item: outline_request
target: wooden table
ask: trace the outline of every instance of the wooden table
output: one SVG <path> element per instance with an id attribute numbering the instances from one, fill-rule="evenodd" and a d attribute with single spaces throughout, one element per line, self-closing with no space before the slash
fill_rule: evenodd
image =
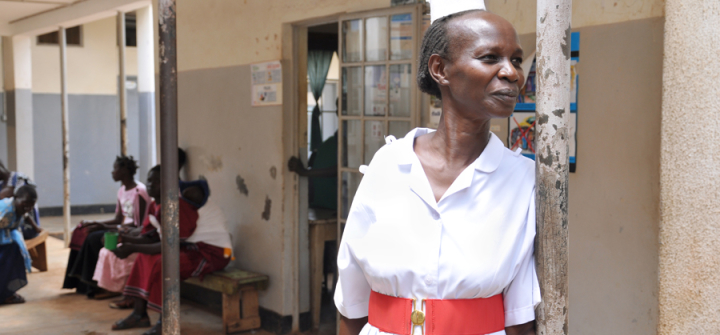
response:
<path id="1" fill-rule="evenodd" d="M 311 311 L 313 327 L 318 328 L 320 321 L 321 301 L 322 293 L 323 271 L 323 262 L 324 258 L 325 242 L 330 241 L 335 241 L 337 237 L 337 219 L 326 219 L 324 220 L 309 220 L 310 250 L 310 266 L 311 270 L 310 277 L 310 283 Z"/>

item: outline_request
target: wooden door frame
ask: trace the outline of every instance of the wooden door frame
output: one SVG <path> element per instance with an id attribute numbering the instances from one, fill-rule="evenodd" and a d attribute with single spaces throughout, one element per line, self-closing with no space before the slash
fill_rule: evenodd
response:
<path id="1" fill-rule="evenodd" d="M 298 157 L 307 165 L 308 122 L 307 111 L 307 81 L 308 27 L 336 22 L 343 13 L 335 14 L 282 24 L 283 107 L 283 141 L 284 157 L 286 161 L 292 156 Z M 300 331 L 300 315 L 304 309 L 310 310 L 310 291 L 308 203 L 308 197 L 300 194 L 308 194 L 308 185 L 307 178 L 298 176 L 283 166 L 284 176 L 284 194 L 287 213 L 284 222 L 284 239 L 287 247 L 283 252 L 283 259 L 292 261 L 292 271 L 288 274 L 283 274 L 283 279 L 292 283 L 292 287 L 284 289 L 292 306 L 292 332 Z"/>

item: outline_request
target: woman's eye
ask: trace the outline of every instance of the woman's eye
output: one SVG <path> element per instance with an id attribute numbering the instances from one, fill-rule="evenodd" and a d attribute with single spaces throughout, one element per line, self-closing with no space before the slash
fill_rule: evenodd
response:
<path id="1" fill-rule="evenodd" d="M 517 64 L 522 64 L 522 60 L 523 62 L 522 58 L 514 58 L 512 61 Z"/>
<path id="2" fill-rule="evenodd" d="M 495 61 L 499 58 L 497 56 L 493 55 L 482 55 L 484 56 L 480 56 L 479 59 L 485 61 Z"/>

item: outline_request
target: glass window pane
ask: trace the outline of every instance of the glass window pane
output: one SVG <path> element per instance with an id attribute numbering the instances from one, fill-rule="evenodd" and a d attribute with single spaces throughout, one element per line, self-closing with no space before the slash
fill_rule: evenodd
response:
<path id="1" fill-rule="evenodd" d="M 398 139 L 404 137 L 411 129 L 411 125 L 409 121 L 390 121 L 389 124 L 389 135 L 393 135 L 394 136 Z"/>
<path id="2" fill-rule="evenodd" d="M 406 14 L 393 15 L 391 18 L 390 39 L 390 45 L 391 53 L 390 60 L 412 59 L 413 43 L 413 33 L 412 14 L 408 13 Z"/>
<path id="3" fill-rule="evenodd" d="M 341 216 L 342 219 L 347 219 L 351 205 L 362 178 L 362 174 L 358 173 L 346 172 L 342 172 L 342 178 L 340 206 L 342 215 Z"/>
<path id="4" fill-rule="evenodd" d="M 409 117 L 411 113 L 411 80 L 413 80 L 411 73 L 411 68 L 410 64 L 390 65 L 390 103 L 389 107 L 390 116 L 396 116 Z"/>
<path id="5" fill-rule="evenodd" d="M 358 20 L 343 21 L 342 27 L 343 35 L 343 39 L 342 52 L 343 62 L 358 62 L 362 61 L 362 19 L 356 19 Z"/>
<path id="6" fill-rule="evenodd" d="M 387 60 L 388 36 L 387 17 L 375 17 L 366 19 L 366 61 L 383 61 Z"/>
<path id="7" fill-rule="evenodd" d="M 361 121 L 357 120 L 343 120 L 343 129 L 342 133 L 343 137 L 342 148 L 342 167 L 357 168 L 362 164 L 362 144 Z"/>
<path id="8" fill-rule="evenodd" d="M 365 135 L 364 164 L 369 164 L 377 150 L 378 150 L 386 143 L 384 138 L 387 133 L 385 127 L 385 121 L 374 121 L 365 121 Z"/>
<path id="9" fill-rule="evenodd" d="M 379 66 L 369 66 L 365 67 L 365 116 L 385 116 L 387 108 L 387 85 L 386 68 L 384 64 Z"/>
<path id="10" fill-rule="evenodd" d="M 363 90 L 362 83 L 362 71 L 361 67 L 344 67 L 342 70 L 342 115 L 352 115 L 359 116 L 361 113 L 361 102 Z"/>

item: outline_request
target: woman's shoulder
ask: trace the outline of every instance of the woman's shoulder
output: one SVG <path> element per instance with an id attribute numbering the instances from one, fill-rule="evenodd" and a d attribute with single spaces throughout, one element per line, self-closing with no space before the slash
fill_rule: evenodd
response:
<path id="1" fill-rule="evenodd" d="M 413 148 L 415 137 L 428 133 L 434 130 L 424 128 L 416 128 L 408 132 L 404 137 L 398 138 L 392 135 L 385 136 L 385 143 L 375 154 L 369 166 L 378 165 L 388 165 L 411 164 L 414 157 L 414 150 Z"/>
<path id="2" fill-rule="evenodd" d="M 503 157 L 498 167 L 497 171 L 514 179 L 522 179 L 534 185 L 535 175 L 535 162 L 534 160 L 523 155 L 520 149 L 512 150 L 503 146 Z"/>

